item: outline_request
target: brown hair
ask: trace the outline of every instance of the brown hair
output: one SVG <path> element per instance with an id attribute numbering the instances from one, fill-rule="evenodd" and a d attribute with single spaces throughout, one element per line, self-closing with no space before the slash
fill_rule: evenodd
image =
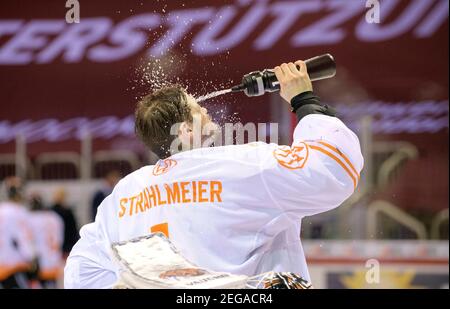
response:
<path id="1" fill-rule="evenodd" d="M 146 146 L 150 148 L 153 152 L 163 159 L 170 156 L 170 146 L 172 142 L 177 136 L 171 135 L 170 130 L 174 124 L 186 121 L 192 122 L 192 117 L 190 108 L 187 102 L 186 91 L 180 86 L 175 85 L 162 88 L 144 97 L 138 102 L 135 113 L 135 130 L 136 134 Z"/>

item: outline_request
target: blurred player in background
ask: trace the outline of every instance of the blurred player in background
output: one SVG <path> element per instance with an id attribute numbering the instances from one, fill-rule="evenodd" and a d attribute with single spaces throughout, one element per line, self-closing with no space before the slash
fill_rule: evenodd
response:
<path id="1" fill-rule="evenodd" d="M 64 188 L 58 188 L 54 193 L 53 200 L 53 204 L 50 208 L 62 219 L 64 226 L 64 235 L 62 247 L 64 258 L 68 256 L 72 248 L 75 244 L 79 238 L 77 221 L 71 207 L 67 205 L 66 198 L 66 192 Z"/>
<path id="2" fill-rule="evenodd" d="M 57 279 L 59 278 L 62 272 L 63 262 L 62 248 L 64 236 L 64 223 L 60 217 L 54 212 L 49 209 L 44 208 L 41 198 L 37 195 L 33 195 L 31 202 L 31 209 L 30 224 L 33 234 L 34 245 L 39 267 L 38 276 L 40 283 L 43 288 L 55 288 Z"/>
<path id="3" fill-rule="evenodd" d="M 363 163 L 358 137 L 335 116 L 334 111 L 320 101 L 312 92 L 312 86 L 303 61 L 276 66 L 275 71 L 281 86 L 280 95 L 289 103 L 285 106 L 295 113 L 299 122 L 295 130 L 292 147 L 261 143 L 212 147 L 201 143 L 205 148 L 195 149 L 194 135 L 213 121 L 202 107 L 180 87 L 164 88 L 145 97 L 138 105 L 136 112 L 136 131 L 141 140 L 162 159 L 153 166 L 146 166 L 123 178 L 99 208 L 95 222 L 82 228 L 81 238 L 74 247 L 67 261 L 64 280 L 66 288 L 107 288 L 113 286 L 118 278 L 119 269 L 109 254 L 111 243 L 127 240 L 153 232 L 163 232 L 189 261 L 204 268 L 237 274 L 254 275 L 268 271 L 293 272 L 310 281 L 303 249 L 299 238 L 301 218 L 335 208 L 350 196 L 356 188 Z M 171 148 L 177 139 L 186 150 L 172 155 Z M 178 123 L 179 129 L 173 134 L 170 130 Z M 201 134 L 206 143 L 211 136 Z M 194 120 L 201 124 L 201 128 L 194 127 Z"/>
<path id="4" fill-rule="evenodd" d="M 35 256 L 32 231 L 30 228 L 30 215 L 24 204 L 22 189 L 22 180 L 16 177 L 6 178 L 4 182 L 7 198 L 7 200 L 0 202 L 0 288 L 30 288 L 27 273 L 35 269 L 35 263 L 33 263 Z"/>
<path id="5" fill-rule="evenodd" d="M 97 209 L 100 205 L 103 200 L 110 194 L 115 186 L 118 182 L 120 180 L 121 176 L 120 172 L 117 170 L 112 170 L 107 173 L 105 177 L 101 188 L 94 194 L 91 207 L 92 207 L 92 221 L 94 221 L 97 213 Z"/>

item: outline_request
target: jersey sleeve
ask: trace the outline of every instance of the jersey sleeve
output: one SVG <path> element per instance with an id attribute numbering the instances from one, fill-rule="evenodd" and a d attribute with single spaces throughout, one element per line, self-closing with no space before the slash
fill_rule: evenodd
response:
<path id="1" fill-rule="evenodd" d="M 111 288 L 117 280 L 116 267 L 113 263 L 110 256 L 110 239 L 111 235 L 108 232 L 108 222 L 113 222 L 113 218 L 108 218 L 109 212 L 107 211 L 113 207 L 113 198 L 111 194 L 103 201 L 98 210 L 95 222 L 85 225 L 80 231 L 80 238 L 73 248 L 67 260 L 64 272 L 64 288 Z"/>
<path id="2" fill-rule="evenodd" d="M 261 163 L 261 175 L 264 185 L 270 196 L 274 205 L 283 211 L 297 218 L 312 215 L 330 210 L 340 205 L 356 190 L 363 164 L 363 160 L 357 136 L 337 118 L 323 115 L 308 115 L 299 122 L 294 130 L 293 142 L 292 146 L 279 146 L 274 144 Z"/>

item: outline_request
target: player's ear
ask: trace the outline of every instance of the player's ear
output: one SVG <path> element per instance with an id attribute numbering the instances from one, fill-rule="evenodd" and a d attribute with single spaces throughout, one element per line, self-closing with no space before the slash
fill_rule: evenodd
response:
<path id="1" fill-rule="evenodd" d="M 192 126 L 191 124 L 187 122 L 182 122 L 179 128 L 178 135 L 178 136 L 182 144 L 190 144 L 192 140 L 193 137 Z"/>

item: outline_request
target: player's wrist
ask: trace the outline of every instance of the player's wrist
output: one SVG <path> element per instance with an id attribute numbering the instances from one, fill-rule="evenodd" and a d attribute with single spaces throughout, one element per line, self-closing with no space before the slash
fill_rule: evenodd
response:
<path id="1" fill-rule="evenodd" d="M 316 104 L 320 105 L 320 98 L 313 93 L 313 91 L 307 90 L 309 91 L 304 91 L 298 94 L 291 98 L 290 103 L 291 107 L 291 111 L 294 113 L 301 107 L 308 104 Z"/>
<path id="2" fill-rule="evenodd" d="M 319 97 L 315 95 L 312 91 L 306 91 L 297 95 L 291 99 L 291 111 L 296 114 L 298 122 L 307 115 L 312 114 L 320 114 L 329 116 L 336 117 L 336 112 L 334 108 L 327 105 L 322 105 Z"/>

